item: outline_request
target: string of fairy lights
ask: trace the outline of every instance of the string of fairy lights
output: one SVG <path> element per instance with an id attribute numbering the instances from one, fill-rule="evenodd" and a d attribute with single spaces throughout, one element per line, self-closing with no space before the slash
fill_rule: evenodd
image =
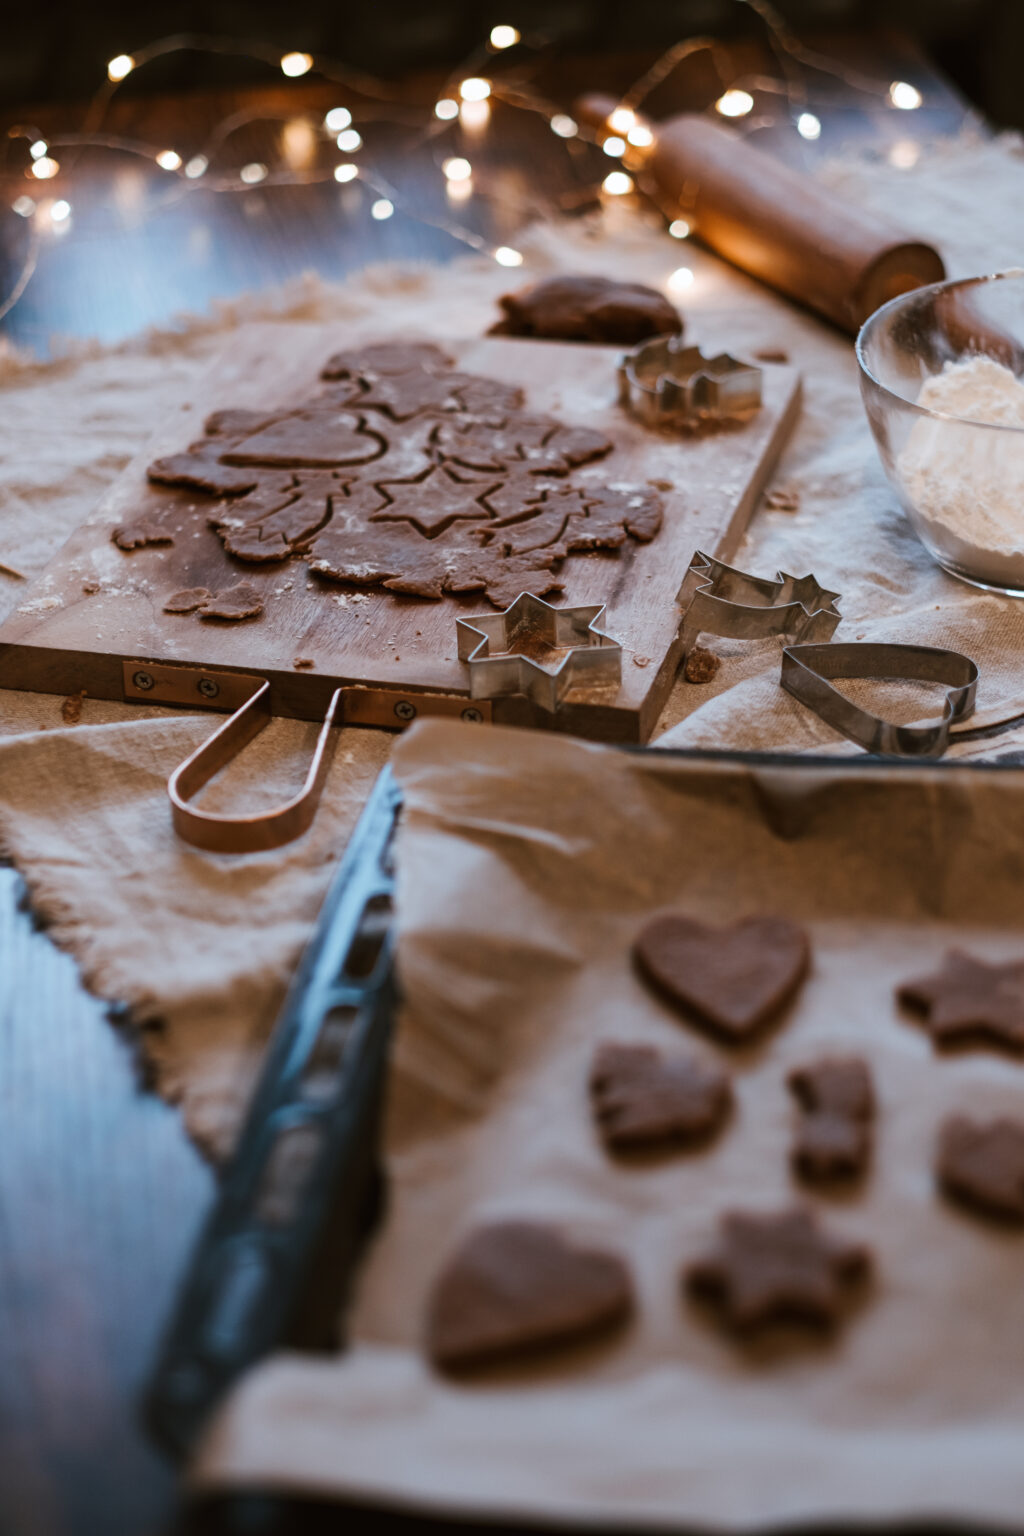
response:
<path id="1" fill-rule="evenodd" d="M 560 206 L 626 198 L 640 190 L 634 175 L 654 137 L 638 111 L 643 102 L 684 60 L 707 53 L 722 88 L 711 110 L 746 132 L 778 118 L 755 116 L 758 96 L 784 99 L 788 121 L 803 140 L 819 140 L 823 125 L 809 103 L 805 69 L 830 77 L 898 112 L 912 112 L 924 105 L 921 91 L 909 81 L 880 82 L 809 50 L 791 34 L 768 0 L 737 0 L 759 16 L 781 68 L 781 76 L 731 77 L 725 45 L 711 37 L 690 37 L 672 45 L 626 93 L 598 130 L 579 123 L 561 107 L 539 98 L 514 72 L 484 68 L 508 54 L 540 54 L 549 40 L 522 35 L 512 24 L 495 24 L 468 64 L 481 72 L 454 75 L 428 109 L 410 109 L 393 87 L 339 63 L 296 50 L 280 54 L 259 43 L 188 35 L 165 38 L 111 58 L 79 132 L 47 136 L 28 123 L 10 127 L 0 170 L 0 191 L 15 191 L 9 207 L 31 226 L 21 269 L 0 304 L 0 321 L 18 304 L 36 270 L 45 240 L 68 233 L 74 213 L 67 186 L 82 149 L 107 149 L 140 157 L 174 180 L 157 205 L 200 189 L 237 194 L 256 187 L 360 182 L 369 190 L 369 218 L 382 223 L 398 212 L 440 229 L 503 267 L 520 267 L 524 256 L 515 246 L 492 243 L 454 218 L 435 216 L 411 207 L 367 159 L 364 135 L 382 120 L 414 125 L 422 137 L 440 136 L 457 124 L 462 131 L 463 148 L 487 129 L 493 102 L 543 116 L 553 135 L 574 153 L 577 139 L 597 145 L 616 164 L 599 180 L 562 199 Z M 288 81 L 315 73 L 363 100 L 357 105 L 334 105 L 321 117 L 251 111 L 234 113 L 213 129 L 201 151 L 186 157 L 172 145 L 152 145 L 103 132 L 103 120 L 119 85 L 153 61 L 181 51 L 232 53 L 274 65 Z M 280 164 L 251 161 L 222 169 L 225 146 L 240 127 L 280 119 Z M 445 156 L 440 165 L 447 207 L 456 208 L 480 192 L 465 152 Z M 903 138 L 889 148 L 890 163 L 906 169 L 915 164 L 920 146 Z M 665 209 L 667 234 L 680 241 L 690 236 L 689 224 Z M 693 270 L 680 266 L 666 283 L 677 294 L 692 284 Z M 55 183 L 55 196 L 44 195 L 48 183 Z"/>

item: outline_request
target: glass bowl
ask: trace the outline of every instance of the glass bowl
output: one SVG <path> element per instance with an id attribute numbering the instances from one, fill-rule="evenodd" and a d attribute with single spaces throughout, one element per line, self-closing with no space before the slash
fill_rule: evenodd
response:
<path id="1" fill-rule="evenodd" d="M 904 293 L 881 307 L 864 323 L 856 342 L 862 398 L 882 463 L 913 528 L 930 554 L 947 572 L 974 585 L 1012 596 L 1024 596 L 1024 381 L 1018 387 L 1009 376 L 1024 374 L 1024 268 L 989 276 L 938 283 Z M 955 411 L 917 403 L 921 388 L 951 365 L 975 358 L 989 358 L 1000 370 L 979 366 L 970 372 L 979 375 L 962 384 Z M 989 416 L 988 422 L 968 419 L 976 410 Z"/>

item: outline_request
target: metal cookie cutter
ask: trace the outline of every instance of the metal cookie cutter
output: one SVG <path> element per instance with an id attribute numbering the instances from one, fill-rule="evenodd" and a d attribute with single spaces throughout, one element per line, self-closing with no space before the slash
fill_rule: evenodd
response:
<path id="1" fill-rule="evenodd" d="M 654 338 L 622 358 L 618 371 L 620 404 L 649 425 L 697 425 L 705 421 L 746 415 L 761 407 L 763 370 L 744 363 L 726 353 L 706 358 L 698 346 L 682 346 L 676 336 Z"/>
<path id="2" fill-rule="evenodd" d="M 797 578 L 780 571 L 774 580 L 751 576 L 699 551 L 694 556 L 676 598 L 683 610 L 680 632 L 687 652 L 701 631 L 736 639 L 758 639 L 780 635 L 791 641 L 829 641 L 842 617 L 836 607 L 841 595 L 822 587 L 813 575 Z"/>
<path id="3" fill-rule="evenodd" d="M 337 741 L 336 725 L 358 725 L 400 730 L 422 716 L 458 718 L 475 723 L 490 721 L 492 713 L 489 703 L 469 706 L 464 694 L 446 694 L 352 685 L 335 688 L 330 697 L 305 780 L 296 795 L 270 810 L 247 814 L 222 814 L 203 810 L 192 803 L 201 789 L 267 727 L 272 717 L 270 680 L 246 674 L 218 674 L 223 682 L 215 689 L 235 712 L 170 775 L 167 787 L 174 829 L 185 842 L 209 852 L 236 854 L 266 851 L 283 846 L 303 834 L 314 820 Z M 158 681 L 173 690 L 176 676 L 191 669 L 150 663 L 142 675 L 151 691 Z"/>
<path id="4" fill-rule="evenodd" d="M 895 643 L 843 643 L 831 645 L 809 644 L 790 647 L 783 652 L 780 685 L 837 731 L 870 753 L 915 758 L 940 757 L 948 747 L 952 723 L 968 718 L 974 711 L 979 672 L 976 663 L 964 654 L 946 649 Z M 861 679 L 945 683 L 947 690 L 942 719 L 926 725 L 897 725 L 857 706 L 831 685 L 834 679 Z"/>
<path id="5" fill-rule="evenodd" d="M 523 593 L 502 613 L 481 615 L 456 621 L 459 658 L 468 665 L 471 698 L 494 699 L 521 693 L 549 712 L 557 711 L 571 690 L 580 686 L 618 686 L 621 682 L 621 646 L 616 640 L 596 627 L 605 605 L 587 605 L 558 609 L 529 593 Z"/>

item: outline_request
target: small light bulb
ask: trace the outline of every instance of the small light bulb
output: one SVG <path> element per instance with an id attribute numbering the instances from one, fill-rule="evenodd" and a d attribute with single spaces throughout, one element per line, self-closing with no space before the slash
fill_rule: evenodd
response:
<path id="1" fill-rule="evenodd" d="M 605 154 L 614 158 L 619 158 L 624 154 L 626 147 L 626 143 L 622 138 L 615 135 L 611 135 L 603 141 L 602 147 Z"/>
<path id="2" fill-rule="evenodd" d="M 346 183 L 355 179 L 358 175 L 358 167 L 349 161 L 336 166 L 333 173 L 335 180 L 340 183 Z"/>
<path id="3" fill-rule="evenodd" d="M 267 175 L 267 165 L 257 162 L 252 162 L 243 166 L 239 173 L 241 181 L 248 185 L 254 185 L 264 180 Z"/>
<path id="4" fill-rule="evenodd" d="M 566 114 L 562 113 L 555 113 L 550 120 L 550 127 L 557 136 L 567 139 L 576 136 L 578 132 L 578 126 L 575 120 Z"/>
<path id="5" fill-rule="evenodd" d="M 669 224 L 668 228 L 668 232 L 673 238 L 681 240 L 686 239 L 690 233 L 690 225 L 685 219 L 676 219 Z"/>
<path id="6" fill-rule="evenodd" d="M 442 121 L 449 121 L 457 117 L 459 113 L 459 107 L 458 102 L 451 98 L 446 97 L 437 101 L 434 110 L 435 116 Z"/>
<path id="7" fill-rule="evenodd" d="M 500 246 L 494 252 L 494 258 L 497 263 L 506 267 L 517 267 L 523 264 L 523 254 L 512 247 Z"/>
<path id="8" fill-rule="evenodd" d="M 889 87 L 889 98 L 893 107 L 902 110 L 916 110 L 923 104 L 923 97 L 920 91 L 911 83 L 904 81 L 895 81 Z"/>
<path id="9" fill-rule="evenodd" d="M 891 146 L 888 155 L 888 161 L 894 168 L 906 170 L 913 168 L 917 163 L 920 157 L 920 146 L 913 140 L 904 139 L 896 142 Z"/>
<path id="10" fill-rule="evenodd" d="M 36 208 L 36 204 L 32 198 L 26 195 L 22 195 L 15 199 L 12 205 L 12 210 L 18 215 L 23 218 L 29 218 L 34 212 Z"/>
<path id="11" fill-rule="evenodd" d="M 36 178 L 44 180 L 53 178 L 58 174 L 60 167 L 56 160 L 48 156 L 43 156 L 32 163 L 31 172 Z"/>
<path id="12" fill-rule="evenodd" d="M 32 143 L 29 150 L 30 155 L 33 160 L 37 160 L 45 156 L 48 150 L 48 146 L 45 140 L 39 139 Z"/>
<path id="13" fill-rule="evenodd" d="M 645 148 L 650 146 L 653 142 L 653 133 L 650 128 L 643 124 L 637 124 L 627 133 L 627 141 L 632 146 Z"/>
<path id="14" fill-rule="evenodd" d="M 716 110 L 722 115 L 729 117 L 736 118 L 746 115 L 753 109 L 754 100 L 750 93 L 741 89 L 732 88 L 726 91 L 715 103 Z"/>
<path id="15" fill-rule="evenodd" d="M 329 110 L 326 114 L 324 120 L 324 126 L 329 132 L 337 133 L 350 126 L 352 119 L 352 113 L 345 107 L 339 107 Z"/>
<path id="16" fill-rule="evenodd" d="M 821 132 L 821 123 L 818 117 L 810 112 L 804 112 L 799 115 L 796 125 L 798 133 L 806 140 L 813 141 L 819 139 Z"/>
<path id="17" fill-rule="evenodd" d="M 299 77 L 308 73 L 313 66 L 313 58 L 309 53 L 295 51 L 285 54 L 280 61 L 280 67 L 283 74 L 288 77 Z"/>
<path id="18" fill-rule="evenodd" d="M 496 25 L 491 29 L 489 41 L 492 48 L 498 51 L 504 50 L 513 46 L 520 41 L 520 33 L 516 28 L 510 25 Z"/>
<path id="19" fill-rule="evenodd" d="M 156 159 L 156 163 L 163 169 L 167 171 L 176 171 L 182 166 L 182 159 L 179 153 L 172 149 L 167 149 L 157 154 Z"/>
<path id="20" fill-rule="evenodd" d="M 121 54 L 113 58 L 108 62 L 107 69 L 108 79 L 113 82 L 119 82 L 132 72 L 136 66 L 134 57 L 126 54 Z"/>
<path id="21" fill-rule="evenodd" d="M 380 221 L 388 219 L 392 216 L 395 210 L 392 202 L 386 198 L 382 198 L 375 201 L 371 206 L 370 212 L 372 217 L 376 220 Z"/>
<path id="22" fill-rule="evenodd" d="M 636 113 L 631 109 L 619 106 L 609 116 L 607 120 L 607 126 L 617 134 L 626 135 L 636 124 Z"/>
<path id="23" fill-rule="evenodd" d="M 49 216 L 54 223 L 62 223 L 69 218 L 72 210 L 69 202 L 65 200 L 61 199 L 53 202 L 49 210 Z"/>
<path id="24" fill-rule="evenodd" d="M 463 101 L 473 102 L 486 100 L 490 96 L 491 86 L 487 79 L 479 77 L 469 77 L 461 82 L 460 89 L 460 95 Z"/>
<path id="25" fill-rule="evenodd" d="M 344 153 L 352 153 L 359 149 L 363 142 L 362 137 L 356 129 L 348 128 L 338 134 L 336 140 L 337 147 Z"/>
<path id="26" fill-rule="evenodd" d="M 464 158 L 454 157 L 445 160 L 442 165 L 443 174 L 450 183 L 467 179 L 472 176 L 472 168 L 470 162 Z"/>
<path id="27" fill-rule="evenodd" d="M 627 194 L 633 190 L 633 182 L 630 176 L 621 171 L 613 171 L 606 176 L 602 184 L 603 190 L 610 195 L 619 196 Z"/>
<path id="28" fill-rule="evenodd" d="M 191 158 L 186 164 L 184 168 L 185 176 L 191 179 L 198 179 L 204 174 L 208 167 L 209 162 L 206 156 L 200 154 Z"/>
<path id="29" fill-rule="evenodd" d="M 694 274 L 691 268 L 681 267 L 671 273 L 667 280 L 666 285 L 671 293 L 681 293 L 690 288 L 694 281 Z"/>

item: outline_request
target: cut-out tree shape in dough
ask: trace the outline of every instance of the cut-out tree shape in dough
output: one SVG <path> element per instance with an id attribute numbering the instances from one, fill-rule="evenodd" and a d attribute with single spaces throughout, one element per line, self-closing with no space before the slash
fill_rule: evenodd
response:
<path id="1" fill-rule="evenodd" d="M 147 473 L 151 482 L 212 498 L 207 519 L 230 554 L 242 562 L 265 563 L 301 556 L 323 577 L 437 599 L 447 592 L 484 592 L 495 605 L 504 606 L 525 589 L 541 595 L 563 590 L 561 567 L 573 552 L 619 548 L 629 539 L 648 542 L 661 526 L 661 503 L 649 490 L 573 485 L 572 469 L 610 453 L 613 444 L 601 433 L 522 411 L 522 391 L 499 381 L 456 372 L 440 349 L 428 344 L 381 343 L 336 354 L 326 363 L 322 393 L 281 411 L 219 410 L 206 420 L 204 437 L 185 451 L 153 462 Z M 130 547 L 155 540 L 161 524 L 140 520 Z"/>

